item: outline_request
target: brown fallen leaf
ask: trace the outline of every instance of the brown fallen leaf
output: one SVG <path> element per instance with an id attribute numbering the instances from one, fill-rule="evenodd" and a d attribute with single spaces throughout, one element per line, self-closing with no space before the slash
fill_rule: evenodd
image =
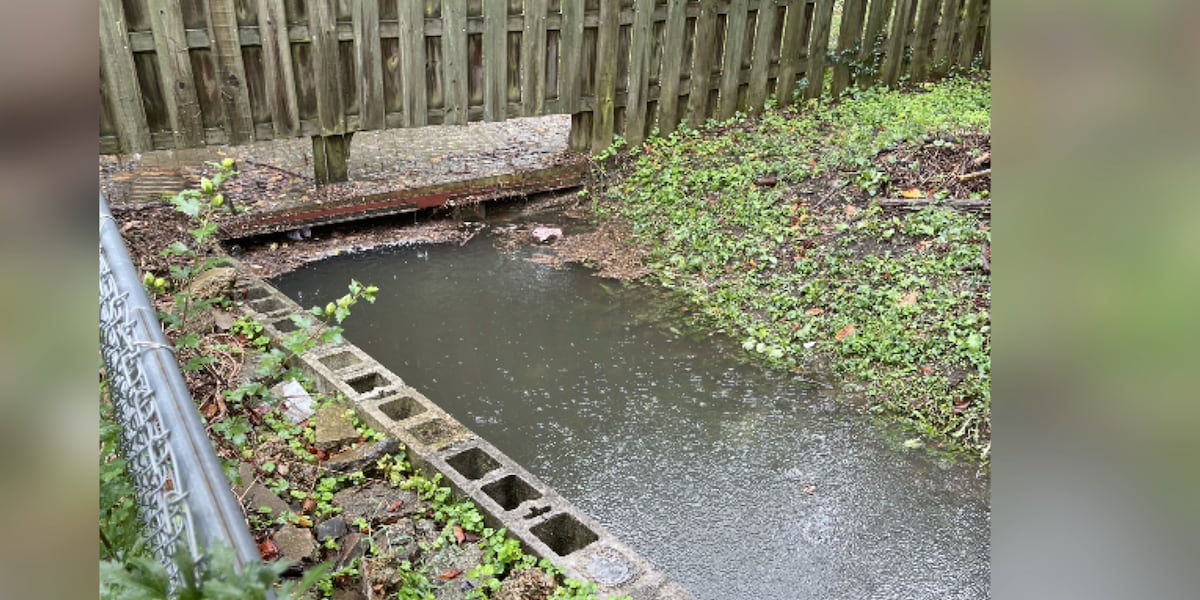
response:
<path id="1" fill-rule="evenodd" d="M 401 508 L 404 504 L 403 500 L 396 500 L 389 505 L 386 510 L 390 513 L 395 512 Z"/>
<path id="2" fill-rule="evenodd" d="M 453 533 L 457 543 L 461 545 L 465 539 L 464 532 L 461 526 L 455 525 L 453 529 Z"/>
<path id="3" fill-rule="evenodd" d="M 309 513 L 315 510 L 317 503 L 314 498 L 306 498 L 302 505 L 302 513 Z"/>
<path id="4" fill-rule="evenodd" d="M 914 188 L 910 188 L 901 192 L 901 197 L 908 199 L 919 199 L 925 197 L 925 193 L 918 189 Z"/>
<path id="5" fill-rule="evenodd" d="M 835 335 L 835 340 L 841 342 L 855 334 L 856 328 L 853 324 L 845 327 L 838 331 Z"/>
<path id="6" fill-rule="evenodd" d="M 845 212 L 846 216 L 851 218 L 855 217 L 858 213 L 858 209 L 853 205 L 847 205 L 845 208 Z"/>
<path id="7" fill-rule="evenodd" d="M 927 366 L 923 366 L 920 371 L 923 376 L 929 376 L 933 375 L 934 371 L 933 367 Z"/>
<path id="8" fill-rule="evenodd" d="M 916 305 L 918 295 L 916 291 L 909 291 L 899 302 L 899 307 L 903 308 L 912 306 Z"/>
<path id="9" fill-rule="evenodd" d="M 265 561 L 272 561 L 279 557 L 280 552 L 276 544 L 269 537 L 257 545 L 261 558 Z"/>
<path id="10" fill-rule="evenodd" d="M 818 316 L 824 313 L 824 310 L 821 308 L 811 308 L 806 310 L 804 314 L 808 316 Z"/>
<path id="11" fill-rule="evenodd" d="M 452 580 L 458 577 L 463 573 L 463 569 L 452 569 L 438 575 L 438 579 L 446 581 Z"/>

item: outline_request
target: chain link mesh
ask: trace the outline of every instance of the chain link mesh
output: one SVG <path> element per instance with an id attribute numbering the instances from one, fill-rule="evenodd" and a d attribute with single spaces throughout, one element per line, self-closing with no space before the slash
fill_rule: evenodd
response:
<path id="1" fill-rule="evenodd" d="M 144 352 L 159 345 L 137 336 L 137 324 L 127 301 L 130 290 L 123 290 L 110 265 L 113 258 L 105 249 L 102 236 L 100 247 L 99 276 L 100 344 L 109 384 L 114 417 L 120 428 L 120 449 L 127 462 L 129 475 L 137 492 L 137 501 L 144 535 L 151 549 L 166 568 L 174 586 L 182 584 L 182 576 L 174 560 L 175 550 L 184 542 L 195 556 L 195 539 L 184 495 L 180 489 L 176 463 L 154 400 L 154 393 L 147 381 L 142 360 Z"/>

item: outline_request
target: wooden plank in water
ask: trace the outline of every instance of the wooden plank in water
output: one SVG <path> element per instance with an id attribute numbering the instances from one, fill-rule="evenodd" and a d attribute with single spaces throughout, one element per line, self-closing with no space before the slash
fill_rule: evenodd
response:
<path id="1" fill-rule="evenodd" d="M 581 186 L 588 169 L 588 160 L 578 159 L 565 164 L 536 170 L 447 183 L 433 186 L 392 191 L 324 202 L 303 202 L 278 211 L 249 213 L 220 223 L 220 236 L 224 239 L 238 239 L 300 228 L 360 220 L 446 206 L 450 203 L 463 204 L 519 196 Z"/>
<path id="2" fill-rule="evenodd" d="M 460 0 L 443 2 L 442 11 L 442 20 L 443 24 L 441 42 L 444 71 L 444 125 L 462 125 L 468 122 L 469 85 L 468 64 L 466 4 Z"/>
<path id="3" fill-rule="evenodd" d="M 359 130 L 381 129 L 385 127 L 385 116 L 384 87 L 380 25 L 379 4 L 378 0 L 353 0 L 352 19 L 354 30 L 355 67 L 358 75 Z"/>
<path id="4" fill-rule="evenodd" d="M 199 147 L 204 145 L 204 130 L 200 105 L 197 96 L 181 9 L 179 0 L 150 0 L 151 21 L 155 44 L 155 52 L 163 88 L 163 99 L 167 107 L 175 148 Z"/>
<path id="5" fill-rule="evenodd" d="M 286 17 L 283 0 L 257 0 L 259 29 L 261 42 L 266 93 L 272 116 L 272 126 L 276 137 L 286 137 L 297 135 L 300 129 L 298 103 Z"/>
<path id="6" fill-rule="evenodd" d="M 718 5 L 717 0 L 701 0 L 699 13 L 696 23 L 695 45 L 691 75 L 691 87 L 689 95 L 687 121 L 692 128 L 698 127 L 707 120 L 708 103 L 711 87 L 711 76 L 716 53 Z"/>
<path id="7" fill-rule="evenodd" d="M 207 9 L 207 20 L 217 64 L 217 85 L 226 133 L 230 144 L 241 144 L 253 140 L 254 134 L 247 79 L 239 40 L 235 0 L 211 0 L 204 5 Z"/>
<path id="8" fill-rule="evenodd" d="M 684 42 L 688 0 L 668 0 L 661 71 L 659 76 L 660 88 L 656 121 L 656 126 L 664 136 L 675 131 L 679 121 L 678 115 L 680 80 L 683 58 L 685 54 Z"/>
<path id="9" fill-rule="evenodd" d="M 152 148 L 150 135 L 131 51 L 129 46 L 125 18 L 120 0 L 100 0 L 100 52 L 102 76 L 111 90 L 121 90 L 125 92 L 108 94 L 120 144 L 120 150 L 126 152 L 143 152 Z"/>

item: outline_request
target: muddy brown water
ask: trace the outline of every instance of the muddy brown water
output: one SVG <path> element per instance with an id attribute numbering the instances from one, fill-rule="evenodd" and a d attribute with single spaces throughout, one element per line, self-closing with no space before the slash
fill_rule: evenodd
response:
<path id="1" fill-rule="evenodd" d="M 324 303 L 343 294 L 351 277 L 381 287 L 376 305 L 359 305 L 346 323 L 347 337 L 558 491 L 702 599 L 895 598 L 972 599 L 989 597 L 989 489 L 975 466 L 902 446 L 911 433 L 832 403 L 818 377 L 783 376 L 736 360 L 736 342 L 687 332 L 667 311 L 659 293 L 594 277 L 582 268 L 557 269 L 527 259 L 544 248 L 499 253 L 485 235 L 468 244 L 394 249 L 331 258 L 275 279 L 274 284 L 305 306 Z"/>

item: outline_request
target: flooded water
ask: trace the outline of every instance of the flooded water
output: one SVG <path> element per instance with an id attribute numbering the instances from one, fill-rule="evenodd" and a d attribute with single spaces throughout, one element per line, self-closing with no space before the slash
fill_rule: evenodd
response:
<path id="1" fill-rule="evenodd" d="M 534 248 L 506 256 L 483 237 L 465 246 L 410 248 L 329 259 L 278 279 L 275 284 L 306 307 L 340 297 L 351 277 L 382 288 L 376 305 L 358 306 L 347 324 L 347 337 L 606 526 L 701 599 L 986 598 L 989 594 L 989 487 L 970 464 L 952 464 L 900 446 L 906 434 L 823 401 L 820 386 L 737 362 L 728 341 L 681 334 L 651 294 L 593 277 L 583 269 L 555 270 L 526 260 Z"/>

